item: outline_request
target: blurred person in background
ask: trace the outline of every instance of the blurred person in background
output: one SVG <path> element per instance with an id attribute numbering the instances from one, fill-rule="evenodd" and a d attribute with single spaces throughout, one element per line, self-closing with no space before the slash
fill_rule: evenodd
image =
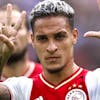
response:
<path id="1" fill-rule="evenodd" d="M 17 34 L 19 35 L 16 38 L 17 42 L 16 40 L 16 47 L 14 51 L 8 60 L 6 65 L 4 66 L 1 79 L 4 80 L 10 77 L 15 76 L 25 76 L 31 78 L 36 75 L 40 73 L 42 70 L 41 65 L 32 61 L 29 60 L 29 57 L 27 51 L 28 45 L 30 42 L 30 38 L 29 27 L 27 19 L 27 16 L 24 22 L 24 24 L 23 22 L 20 29 L 19 29 Z M 10 17 L 11 22 L 11 26 L 13 27 L 21 14 L 21 12 L 18 7 L 19 6 L 13 5 L 13 8 L 10 9 L 12 9 L 10 13 L 11 13 L 11 19 Z M 0 8 L 0 24 L 4 25 L 4 27 L 7 23 L 6 24 L 7 20 L 7 13 L 9 13 L 8 10 L 9 12 L 7 5 L 6 5 Z"/>

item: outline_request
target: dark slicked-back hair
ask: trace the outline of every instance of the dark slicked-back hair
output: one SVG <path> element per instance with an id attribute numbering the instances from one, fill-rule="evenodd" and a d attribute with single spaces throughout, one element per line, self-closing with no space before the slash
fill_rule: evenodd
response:
<path id="1" fill-rule="evenodd" d="M 45 0 L 41 2 L 36 5 L 32 10 L 30 14 L 30 21 L 33 33 L 34 33 L 34 24 L 36 20 L 36 19 L 45 17 L 50 16 L 65 16 L 69 21 L 70 26 L 73 30 L 74 24 L 74 10 L 70 5 L 65 2 L 61 0 Z"/>

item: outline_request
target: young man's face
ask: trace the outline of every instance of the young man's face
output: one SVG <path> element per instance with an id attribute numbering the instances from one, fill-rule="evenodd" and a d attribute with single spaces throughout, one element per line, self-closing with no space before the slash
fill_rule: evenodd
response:
<path id="1" fill-rule="evenodd" d="M 61 70 L 70 63 L 73 59 L 73 44 L 75 44 L 77 40 L 77 31 L 71 31 L 69 24 L 66 18 L 62 16 L 59 16 L 55 17 L 47 17 L 38 19 L 35 21 L 34 30 L 34 36 L 33 34 L 32 39 L 38 55 L 42 64 L 43 64 L 43 67 L 44 71 L 53 72 L 51 73 L 56 72 Z"/>

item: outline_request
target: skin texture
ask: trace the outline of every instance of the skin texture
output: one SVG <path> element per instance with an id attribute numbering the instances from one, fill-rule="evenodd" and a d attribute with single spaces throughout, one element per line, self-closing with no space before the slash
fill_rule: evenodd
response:
<path id="1" fill-rule="evenodd" d="M 52 17 L 48 17 L 37 19 L 35 22 L 34 29 L 34 35 L 32 35 L 32 39 L 35 47 L 37 51 L 38 55 L 43 66 L 44 77 L 45 76 L 49 81 L 53 81 L 51 79 L 56 79 L 58 80 L 57 83 L 55 81 L 54 84 L 58 84 L 60 82 L 72 73 L 78 68 L 74 66 L 73 57 L 73 47 L 74 45 L 77 41 L 78 33 L 76 29 L 71 30 L 68 22 L 66 18 L 62 16 L 53 17 L 52 15 Z M 60 78 L 57 76 L 60 75 Z M 42 49 L 41 47 L 42 44 Z M 45 24 L 42 24 L 43 23 Z M 54 77 L 55 75 L 55 78 Z"/>
<path id="2" fill-rule="evenodd" d="M 6 86 L 2 85 L 1 87 L 0 85 L 0 100 L 10 100 L 10 93 Z M 0 84 L 1 86 L 1 82 Z M 3 88 L 3 89 L 2 90 L 2 88 Z"/>
<path id="3" fill-rule="evenodd" d="M 28 35 L 26 27 L 24 23 L 23 22 L 20 28 L 17 33 L 18 34 L 16 38 L 16 46 L 14 51 L 13 52 L 13 53 L 17 53 L 22 51 L 27 45 L 28 41 L 27 37 Z M 20 16 L 21 13 L 15 10 L 11 11 L 11 16 L 10 14 L 11 18 L 11 23 L 10 21 L 11 26 L 13 26 L 17 23 L 16 22 Z M 7 18 L 3 16 L 6 16 L 6 11 L 0 11 L 0 22 L 2 25 L 6 25 L 7 24 L 6 19 L 7 21 Z M 23 45 L 22 46 L 22 44 L 23 44 Z"/>

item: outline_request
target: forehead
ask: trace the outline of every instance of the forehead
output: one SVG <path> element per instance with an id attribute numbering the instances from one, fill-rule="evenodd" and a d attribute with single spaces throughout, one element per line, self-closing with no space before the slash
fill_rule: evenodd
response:
<path id="1" fill-rule="evenodd" d="M 67 18 L 63 16 L 49 16 L 51 17 L 46 17 L 37 19 L 34 24 L 34 32 L 37 33 L 54 33 L 61 30 L 67 30 L 65 29 L 69 30 L 70 28 L 69 22 Z"/>
<path id="2" fill-rule="evenodd" d="M 13 10 L 11 15 L 12 21 L 12 22 L 16 22 L 20 16 L 21 13 L 15 10 Z M 0 11 L 0 22 L 6 22 L 7 16 L 7 12 L 5 11 Z"/>

